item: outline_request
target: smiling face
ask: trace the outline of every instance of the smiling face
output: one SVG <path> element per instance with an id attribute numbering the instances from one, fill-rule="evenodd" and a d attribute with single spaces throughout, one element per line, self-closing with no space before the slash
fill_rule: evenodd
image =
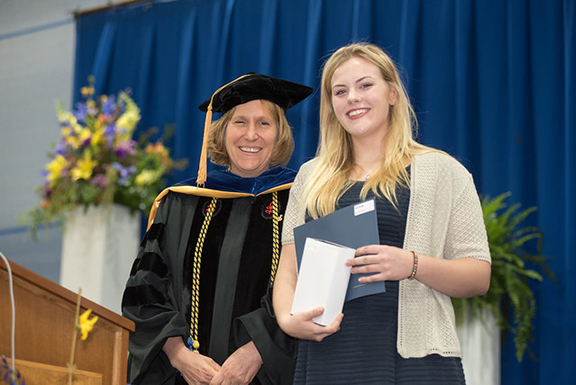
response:
<path id="1" fill-rule="evenodd" d="M 353 57 L 340 65 L 334 72 L 331 82 L 331 96 L 332 106 L 337 119 L 347 132 L 355 139 L 383 140 L 388 129 L 390 106 L 396 102 L 396 90 L 390 86 L 383 78 L 380 70 L 377 66 L 362 58 Z"/>
<path id="2" fill-rule="evenodd" d="M 230 160 L 230 171 L 235 174 L 242 177 L 255 177 L 260 175 L 269 168 L 275 143 L 278 135 L 278 128 L 276 122 L 268 110 L 260 100 L 254 100 L 237 106 L 231 118 L 226 127 L 224 140 L 226 151 Z"/>

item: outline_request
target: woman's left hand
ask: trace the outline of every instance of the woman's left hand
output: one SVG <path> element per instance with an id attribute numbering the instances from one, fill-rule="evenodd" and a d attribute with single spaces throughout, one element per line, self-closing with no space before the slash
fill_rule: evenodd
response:
<path id="1" fill-rule="evenodd" d="M 413 256 L 411 252 L 406 250 L 391 246 L 381 245 L 370 245 L 361 247 L 356 250 L 356 257 L 346 261 L 346 265 L 352 267 L 351 274 L 360 274 L 367 273 L 372 275 L 358 278 L 360 283 L 366 283 L 393 280 L 400 280 L 406 278 L 411 274 L 413 266 Z"/>

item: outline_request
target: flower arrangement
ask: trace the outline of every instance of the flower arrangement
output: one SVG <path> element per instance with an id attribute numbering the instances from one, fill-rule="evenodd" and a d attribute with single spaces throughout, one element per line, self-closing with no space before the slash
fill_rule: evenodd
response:
<path id="1" fill-rule="evenodd" d="M 94 79 L 89 77 L 89 85 L 80 89 L 84 101 L 77 103 L 72 112 L 66 111 L 61 105 L 57 105 L 56 110 L 61 129 L 62 137 L 59 143 L 54 145 L 48 156 L 50 160 L 43 171 L 45 179 L 44 184 L 38 189 L 42 199 L 39 207 L 31 209 L 28 214 L 33 235 L 40 224 L 56 222 L 61 219 L 63 214 L 78 205 L 84 206 L 116 203 L 134 210 L 148 211 L 157 194 L 165 185 L 164 177 L 173 169 L 186 167 L 186 160 L 174 161 L 170 156 L 169 151 L 163 144 L 163 138 L 154 143 L 148 141 L 153 130 L 143 134 L 138 142 L 132 138 L 135 128 L 141 117 L 139 108 L 131 98 L 128 91 L 120 92 L 117 97 L 104 95 L 95 98 Z"/>

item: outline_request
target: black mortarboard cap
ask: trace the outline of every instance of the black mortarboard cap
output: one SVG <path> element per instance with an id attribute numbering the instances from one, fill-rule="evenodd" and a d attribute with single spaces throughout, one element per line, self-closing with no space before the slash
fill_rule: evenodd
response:
<path id="1" fill-rule="evenodd" d="M 248 74 L 226 85 L 198 107 L 202 111 L 207 112 L 211 100 L 212 102 L 212 112 L 224 113 L 236 106 L 254 100 L 261 99 L 271 101 L 286 110 L 294 106 L 311 94 L 314 90 L 307 86 L 289 81 L 260 74 Z"/>

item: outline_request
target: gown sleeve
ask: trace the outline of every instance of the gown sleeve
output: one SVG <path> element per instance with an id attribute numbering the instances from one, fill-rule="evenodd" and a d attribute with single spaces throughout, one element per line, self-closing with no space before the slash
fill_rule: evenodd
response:
<path id="1" fill-rule="evenodd" d="M 272 289 L 270 285 L 265 294 L 261 299 L 259 308 L 236 318 L 233 323 L 233 342 L 236 349 L 251 341 L 253 341 L 263 359 L 263 364 L 256 376 L 257 382 L 261 384 L 285 385 L 292 384 L 297 352 L 297 340 L 284 333 L 279 326 L 276 320 L 272 304 Z M 278 213 L 285 218 L 286 209 Z M 287 226 L 284 219 L 282 227 Z M 281 207 L 287 207 L 284 203 Z"/>
<path id="2" fill-rule="evenodd" d="M 175 292 L 180 289 L 175 287 L 171 278 L 173 273 L 172 268 L 173 264 L 170 260 L 172 246 L 166 240 L 167 214 L 174 204 L 169 198 L 162 201 L 154 218 L 154 222 L 146 234 L 140 246 L 138 255 L 133 265 L 125 290 L 122 303 L 123 315 L 133 321 L 136 328 L 129 341 L 129 379 L 132 384 L 139 384 L 145 375 L 147 383 L 163 383 L 171 377 L 178 375 L 176 370 L 171 366 L 168 358 L 162 350 L 163 345 L 168 338 L 174 336 L 183 336 L 183 341 L 188 332 L 188 325 L 182 314 L 178 309 Z M 170 227 L 170 232 L 176 230 Z"/>
<path id="3" fill-rule="evenodd" d="M 297 346 L 297 340 L 284 333 L 277 324 L 272 305 L 272 289 L 271 287 L 261 301 L 261 307 L 236 319 L 234 323 L 234 342 L 238 348 L 252 340 L 263 358 L 263 364 L 257 375 L 257 378 L 261 384 L 280 385 L 287 384 L 292 384 L 294 371 L 296 362 Z"/>

